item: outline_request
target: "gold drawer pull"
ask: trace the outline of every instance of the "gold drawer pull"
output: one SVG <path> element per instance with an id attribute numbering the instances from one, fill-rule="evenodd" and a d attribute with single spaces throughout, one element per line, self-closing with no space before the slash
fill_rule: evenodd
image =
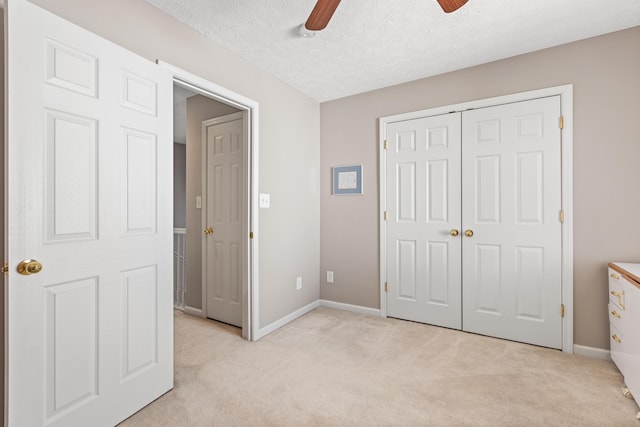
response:
<path id="1" fill-rule="evenodd" d="M 615 310 L 614 309 L 611 313 L 614 317 L 619 318 L 621 318 L 621 315 Z"/>
<path id="2" fill-rule="evenodd" d="M 615 333 L 613 336 L 612 334 L 612 339 L 618 343 L 621 343 L 622 341 Z"/>
<path id="3" fill-rule="evenodd" d="M 620 275 L 619 275 L 615 273 L 611 273 L 610 276 L 611 277 L 615 279 L 619 279 L 621 278 Z"/>
<path id="4" fill-rule="evenodd" d="M 612 295 L 618 298 L 618 305 L 623 309 L 625 309 L 625 305 L 622 301 L 622 299 L 624 296 L 624 291 L 617 292 L 615 291 L 611 291 L 611 295 Z"/>

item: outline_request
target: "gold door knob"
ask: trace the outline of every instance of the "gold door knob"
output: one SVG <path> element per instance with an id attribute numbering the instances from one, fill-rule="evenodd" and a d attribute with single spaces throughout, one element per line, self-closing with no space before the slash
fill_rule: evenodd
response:
<path id="1" fill-rule="evenodd" d="M 17 270 L 19 274 L 24 275 L 30 275 L 39 273 L 42 269 L 42 264 L 36 260 L 30 259 L 25 259 L 18 264 Z"/>
<path id="2" fill-rule="evenodd" d="M 451 229 L 450 231 L 450 235 L 454 237 L 458 236 L 459 235 L 459 231 L 456 229 Z"/>
<path id="3" fill-rule="evenodd" d="M 209 235 L 214 233 L 214 231 L 212 227 L 209 227 L 204 230 L 204 234 Z"/>
<path id="4" fill-rule="evenodd" d="M 469 229 L 468 228 L 465 232 L 465 236 L 470 237 L 472 237 L 474 234 L 473 230 Z"/>

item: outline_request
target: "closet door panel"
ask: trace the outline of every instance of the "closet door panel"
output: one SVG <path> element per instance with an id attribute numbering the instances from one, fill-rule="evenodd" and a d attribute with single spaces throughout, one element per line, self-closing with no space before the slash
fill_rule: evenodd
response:
<path id="1" fill-rule="evenodd" d="M 389 316 L 458 329 L 461 329 L 461 303 L 460 236 L 452 236 L 449 231 L 460 227 L 460 113 L 390 123 L 387 127 L 387 139 L 388 143 L 386 167 L 387 185 L 386 205 L 388 214 L 386 225 L 387 281 L 388 285 L 387 306 Z"/>
<path id="2" fill-rule="evenodd" d="M 462 112 L 462 228 L 470 232 L 463 235 L 462 249 L 463 295 L 463 330 L 503 338 L 554 348 L 562 348 L 561 289 L 561 224 L 559 218 L 561 208 L 561 135 L 559 126 L 560 106 L 559 96 L 545 98 Z"/>

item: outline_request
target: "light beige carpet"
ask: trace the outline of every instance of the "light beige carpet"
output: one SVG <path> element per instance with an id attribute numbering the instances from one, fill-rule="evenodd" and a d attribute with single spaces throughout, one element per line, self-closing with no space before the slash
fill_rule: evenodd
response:
<path id="1" fill-rule="evenodd" d="M 145 426 L 197 427 L 220 426 L 574 426 L 640 426 L 635 419 L 638 408 L 634 401 L 624 398 L 621 392 L 623 380 L 613 363 L 563 354 L 558 351 L 394 319 L 385 319 L 319 308 L 252 344 L 242 340 L 237 328 L 177 313 L 175 319 L 175 388 L 171 391 L 121 424 L 122 427 Z"/>

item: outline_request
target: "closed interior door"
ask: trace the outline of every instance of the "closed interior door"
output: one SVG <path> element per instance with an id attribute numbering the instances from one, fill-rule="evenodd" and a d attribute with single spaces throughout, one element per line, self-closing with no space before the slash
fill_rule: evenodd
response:
<path id="1" fill-rule="evenodd" d="M 562 348 L 561 289 L 561 171 L 560 98 L 555 96 L 540 99 L 438 116 L 396 122 L 387 124 L 386 177 L 386 233 L 387 311 L 390 316 L 555 348 Z"/>
<path id="2" fill-rule="evenodd" d="M 464 291 L 463 330 L 555 348 L 562 348 L 561 289 L 561 175 L 560 100 L 558 96 L 462 112 L 462 136 L 463 142 L 462 165 L 463 228 L 474 232 L 472 237 L 463 235 L 463 269 Z"/>
<path id="3" fill-rule="evenodd" d="M 172 82 L 170 74 L 156 65 L 23 0 L 8 0 L 7 80 L 7 228 L 8 268 L 7 289 L 7 418 L 9 426 L 113 426 L 173 387 L 173 320 L 171 254 L 172 226 L 172 180 L 164 171 L 172 170 L 171 113 Z M 36 259 L 42 266 L 41 272 L 31 263 L 29 276 L 16 271 L 25 259 Z"/>
<path id="4" fill-rule="evenodd" d="M 392 123 L 387 126 L 387 140 L 388 146 L 386 159 L 387 187 L 387 240 L 388 312 L 389 316 L 454 328 L 461 329 L 461 238 L 451 231 L 460 229 L 461 213 L 460 184 L 460 152 L 461 146 L 459 113 L 444 115 Z"/>
<path id="5" fill-rule="evenodd" d="M 205 122 L 203 134 L 206 145 L 206 231 L 204 237 L 204 264 L 207 293 L 206 315 L 210 318 L 241 327 L 242 321 L 243 246 L 243 224 L 242 220 L 244 195 L 243 147 L 244 143 L 242 112 L 230 115 Z"/>

